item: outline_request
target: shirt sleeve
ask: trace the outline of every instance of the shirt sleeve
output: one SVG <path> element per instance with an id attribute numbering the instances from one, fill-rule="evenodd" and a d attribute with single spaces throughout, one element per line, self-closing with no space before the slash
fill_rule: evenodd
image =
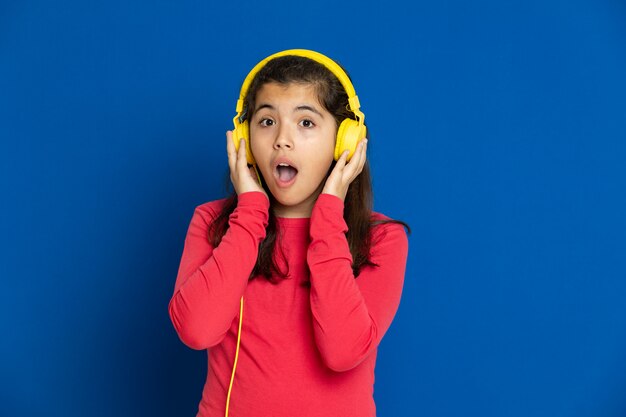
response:
<path id="1" fill-rule="evenodd" d="M 262 192 L 248 192 L 238 195 L 238 205 L 229 218 L 229 227 L 217 247 L 213 248 L 208 239 L 208 226 L 216 214 L 210 211 L 206 205 L 196 207 L 189 226 L 174 289 L 168 308 L 170 318 L 181 341 L 190 348 L 198 350 L 206 349 L 221 342 L 239 311 L 239 302 L 245 291 L 250 274 L 257 260 L 259 244 L 265 237 L 268 218 L 269 200 Z"/>
<path id="2" fill-rule="evenodd" d="M 364 266 L 355 280 L 352 269 L 352 258 L 346 236 L 348 228 L 343 217 L 344 201 L 330 194 L 320 194 L 312 212 L 310 228 L 311 242 L 306 256 L 311 275 L 311 291 L 310 296 L 315 342 L 326 365 L 334 371 L 346 371 L 355 367 L 376 349 L 391 323 L 399 306 L 404 279 L 408 249 L 408 240 L 403 226 L 393 223 L 378 225 L 372 231 L 371 261 L 379 266 Z"/>

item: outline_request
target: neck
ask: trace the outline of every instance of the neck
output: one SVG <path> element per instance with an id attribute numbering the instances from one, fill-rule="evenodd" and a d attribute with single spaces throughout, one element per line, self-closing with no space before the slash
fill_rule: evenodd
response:
<path id="1" fill-rule="evenodd" d="M 316 191 L 304 200 L 302 202 L 292 205 L 284 205 L 279 202 L 272 196 L 271 199 L 271 207 L 275 216 L 285 218 L 310 218 L 311 216 L 312 210 L 315 203 L 324 186 L 324 180 L 322 182 Z"/>

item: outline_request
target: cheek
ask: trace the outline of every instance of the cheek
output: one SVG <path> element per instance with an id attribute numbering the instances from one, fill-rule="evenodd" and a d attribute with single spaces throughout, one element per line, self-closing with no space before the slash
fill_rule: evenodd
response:
<path id="1" fill-rule="evenodd" d="M 314 166 L 315 168 L 317 178 L 325 178 L 332 163 L 334 159 L 334 144 L 333 147 L 322 151 L 318 150 L 314 155 L 316 155 Z"/>
<path id="2" fill-rule="evenodd" d="M 333 158 L 336 141 L 336 129 L 329 127 L 321 134 L 316 135 L 314 142 L 316 144 L 311 145 L 314 149 L 315 153 L 319 155 L 320 158 Z"/>
<path id="3" fill-rule="evenodd" d="M 262 137 L 250 131 L 250 135 L 249 139 L 250 143 L 250 148 L 252 152 L 256 160 L 257 156 L 262 159 L 263 155 L 263 147 L 259 145 L 263 144 L 262 143 Z"/>

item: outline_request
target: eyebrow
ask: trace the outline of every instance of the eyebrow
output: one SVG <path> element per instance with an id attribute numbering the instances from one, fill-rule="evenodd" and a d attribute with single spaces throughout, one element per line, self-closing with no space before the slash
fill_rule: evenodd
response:
<path id="1" fill-rule="evenodd" d="M 313 107 L 306 105 L 300 105 L 300 106 L 295 107 L 294 112 L 299 111 L 303 111 L 307 110 L 317 114 L 321 117 L 324 118 L 324 117 L 318 110 Z M 266 103 L 262 103 L 264 104 L 260 104 L 254 111 L 255 115 L 260 109 L 267 108 L 271 110 L 277 110 L 271 105 Z"/>

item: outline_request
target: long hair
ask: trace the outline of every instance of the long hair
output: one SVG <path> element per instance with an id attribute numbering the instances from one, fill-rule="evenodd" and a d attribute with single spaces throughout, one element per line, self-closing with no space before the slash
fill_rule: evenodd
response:
<path id="1" fill-rule="evenodd" d="M 244 109 L 247 109 L 246 119 L 251 120 L 255 106 L 257 92 L 264 84 L 272 82 L 285 85 L 293 83 L 313 85 L 319 101 L 334 117 L 338 127 L 345 118 L 356 119 L 354 114 L 348 110 L 348 96 L 337 77 L 323 65 L 309 58 L 289 55 L 272 59 L 256 74 L 248 89 L 244 102 Z M 346 235 L 353 261 L 352 266 L 354 276 L 358 277 L 362 266 L 376 266 L 370 259 L 370 249 L 373 243 L 371 237 L 373 228 L 380 224 L 392 222 L 402 224 L 410 232 L 410 228 L 406 223 L 396 220 L 383 220 L 373 221 L 372 216 L 372 204 L 373 196 L 369 165 L 367 159 L 361 172 L 349 186 L 344 203 L 344 218 L 348 228 Z M 283 256 L 280 243 L 280 234 L 275 216 L 270 208 L 266 236 L 260 245 L 256 264 L 250 277 L 262 276 L 274 283 L 280 282 L 275 277 L 285 278 L 289 272 L 280 270 L 277 261 L 277 256 Z M 229 226 L 228 219 L 237 206 L 237 195 L 233 192 L 227 200 L 221 211 L 210 224 L 208 237 L 214 248 L 218 245 Z M 271 193 L 263 180 L 263 187 L 272 201 Z M 333 161 L 327 175 L 331 172 L 337 162 Z"/>

